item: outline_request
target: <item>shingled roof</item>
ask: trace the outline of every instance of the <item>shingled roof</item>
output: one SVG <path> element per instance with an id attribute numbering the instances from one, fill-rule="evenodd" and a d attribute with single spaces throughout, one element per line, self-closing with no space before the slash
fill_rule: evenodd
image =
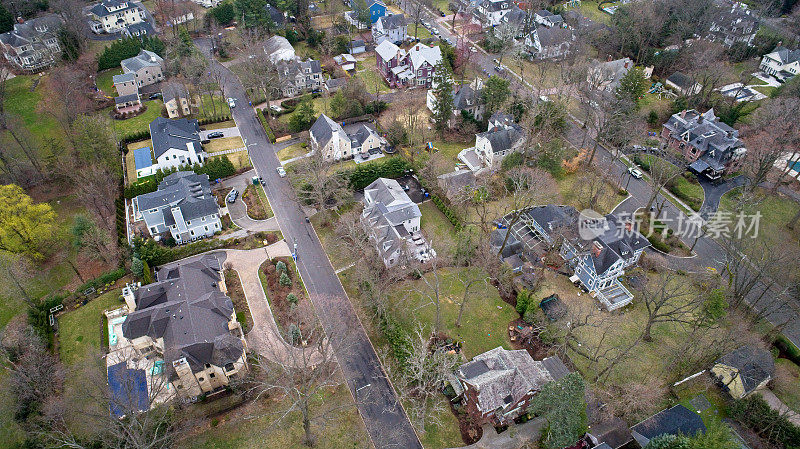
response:
<path id="1" fill-rule="evenodd" d="M 762 349 L 748 346 L 745 346 L 724 355 L 715 363 L 720 364 L 736 369 L 742 381 L 744 388 L 744 394 L 746 395 L 753 391 L 765 381 L 770 379 L 775 370 L 775 366 L 773 358 L 770 352 Z"/>
<path id="2" fill-rule="evenodd" d="M 172 120 L 162 117 L 158 117 L 149 124 L 149 126 L 154 154 L 157 159 L 167 151 L 172 148 L 183 150 L 187 150 L 187 145 L 194 145 L 195 151 L 201 151 L 199 129 L 198 121 L 194 119 L 178 119 Z"/>

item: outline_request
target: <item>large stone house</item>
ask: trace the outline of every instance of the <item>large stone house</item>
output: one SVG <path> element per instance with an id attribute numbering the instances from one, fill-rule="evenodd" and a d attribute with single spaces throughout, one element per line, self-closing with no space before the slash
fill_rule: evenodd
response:
<path id="1" fill-rule="evenodd" d="M 122 326 L 123 336 L 131 341 L 135 355 L 142 358 L 151 357 L 163 359 L 163 369 L 169 384 L 174 387 L 180 398 L 195 399 L 202 394 L 210 394 L 224 390 L 232 380 L 242 376 L 247 369 L 246 344 L 241 326 L 237 320 L 232 301 L 226 294 L 227 290 L 219 261 L 214 256 L 206 256 L 195 261 L 162 268 L 156 272 L 156 282 L 139 287 L 131 285 L 123 289 L 123 296 L 129 311 Z"/>
<path id="2" fill-rule="evenodd" d="M 715 116 L 712 108 L 702 114 L 693 109 L 682 111 L 671 116 L 662 128 L 661 137 L 667 147 L 683 155 L 691 170 L 699 174 L 703 174 L 710 179 L 718 179 L 723 175 L 737 171 L 741 167 L 746 151 L 743 140 L 739 139 L 737 130 L 722 122 Z"/>
<path id="3" fill-rule="evenodd" d="M 153 149 L 158 168 L 163 169 L 179 168 L 204 163 L 207 157 L 201 146 L 200 131 L 197 120 L 184 118 L 172 120 L 161 117 L 157 117 L 149 126 Z"/>
<path id="4" fill-rule="evenodd" d="M 633 301 L 633 296 L 620 282 L 618 278 L 623 275 L 626 269 L 637 264 L 644 250 L 650 243 L 635 227 L 633 221 L 625 221 L 613 214 L 595 218 L 584 217 L 580 224 L 586 228 L 586 232 L 576 233 L 579 215 L 572 206 L 547 205 L 528 208 L 522 215 L 519 225 L 520 229 L 512 229 L 520 241 L 527 241 L 530 233 L 548 246 L 558 249 L 561 256 L 574 273 L 570 280 L 579 283 L 597 299 L 609 311 L 623 307 Z"/>
<path id="5" fill-rule="evenodd" d="M 12 30 L 5 33 L 0 34 L 0 47 L 6 60 L 15 68 L 22 71 L 33 73 L 43 70 L 55 64 L 59 59 L 61 50 L 57 34 L 63 23 L 62 19 L 57 14 L 47 14 L 42 16 L 19 23 L 15 23 Z"/>
<path id="6" fill-rule="evenodd" d="M 364 189 L 364 209 L 361 216 L 361 221 L 371 239 L 375 242 L 376 249 L 386 267 L 404 264 L 413 258 L 423 263 L 435 256 L 435 252 L 421 235 L 420 228 L 421 212 L 417 204 L 412 201 L 396 180 L 384 178 L 379 178 Z"/>
<path id="7" fill-rule="evenodd" d="M 729 8 L 719 8 L 712 17 L 707 38 L 712 41 L 720 43 L 727 47 L 731 47 L 734 43 L 742 43 L 751 46 L 759 27 L 759 22 L 746 7 L 741 7 L 735 4 Z"/>
<path id="8" fill-rule="evenodd" d="M 136 94 L 138 95 L 139 91 L 135 73 L 129 73 L 131 72 L 118 75 L 114 75 L 112 78 L 113 83 L 118 95 L 122 96 L 127 95 Z"/>
<path id="9" fill-rule="evenodd" d="M 771 52 L 763 56 L 759 68 L 763 72 L 772 76 L 782 83 L 800 73 L 800 49 L 790 50 L 787 48 L 779 45 Z"/>
<path id="10" fill-rule="evenodd" d="M 531 401 L 547 383 L 560 380 L 570 372 L 557 355 L 538 361 L 534 360 L 526 350 L 505 350 L 501 346 L 474 357 L 469 363 L 461 365 L 449 381 L 454 390 L 456 397 L 464 406 L 467 413 L 477 425 L 490 424 L 498 428 L 513 423 L 514 419 L 526 413 Z"/>
<path id="11" fill-rule="evenodd" d="M 476 134 L 475 146 L 464 150 L 458 154 L 458 158 L 467 165 L 470 170 L 477 171 L 484 169 L 499 168 L 504 158 L 510 154 L 522 150 L 525 140 L 524 130 L 515 122 L 511 116 L 497 111 L 489 120 L 486 132 Z"/>
<path id="12" fill-rule="evenodd" d="M 199 175 L 189 171 L 180 171 L 166 176 L 160 184 L 155 192 L 139 195 L 133 199 L 134 221 L 143 220 L 151 236 L 158 239 L 169 235 L 179 244 L 213 236 L 215 232 L 222 231 L 219 208 L 210 188 L 208 175 Z"/>
<path id="13" fill-rule="evenodd" d="M 92 30 L 98 33 L 114 33 L 123 32 L 128 26 L 141 23 L 147 21 L 147 14 L 145 9 L 132 2 L 125 0 L 104 0 L 89 9 L 89 14 L 92 19 L 90 25 Z"/>
<path id="14" fill-rule="evenodd" d="M 178 82 L 165 82 L 162 86 L 162 95 L 163 103 L 168 115 L 171 119 L 190 115 L 192 111 L 191 108 L 192 107 L 190 95 L 185 86 Z"/>
<path id="15" fill-rule="evenodd" d="M 745 346 L 724 355 L 716 361 L 710 371 L 722 389 L 735 399 L 741 399 L 748 396 L 757 390 L 765 387 L 774 374 L 775 366 L 772 354 L 766 350 L 754 347 Z"/>
<path id="16" fill-rule="evenodd" d="M 286 61 L 282 61 L 277 64 L 277 68 L 281 85 L 282 94 L 287 97 L 292 97 L 306 92 L 319 91 L 322 87 L 323 79 L 321 66 L 318 60 L 309 59 L 305 61 L 296 60 Z"/>
<path id="17" fill-rule="evenodd" d="M 372 33 L 374 44 L 378 45 L 385 40 L 398 44 L 406 40 L 408 36 L 407 33 L 407 25 L 405 17 L 403 14 L 394 14 L 396 15 L 384 16 L 376 21 L 372 28 Z"/>
<path id="18" fill-rule="evenodd" d="M 312 152 L 321 152 L 323 158 L 327 160 L 337 160 L 348 159 L 353 157 L 351 146 L 351 140 L 340 124 L 330 118 L 326 114 L 321 114 L 311 128 L 309 133 Z"/>
<path id="19" fill-rule="evenodd" d="M 442 61 L 441 49 L 437 46 L 430 47 L 420 43 L 415 44 L 407 51 L 399 47 L 388 40 L 384 40 L 375 50 L 376 54 L 376 64 L 379 71 L 391 88 L 403 87 L 422 87 L 427 88 L 431 87 L 436 65 Z"/>
<path id="20" fill-rule="evenodd" d="M 137 86 L 142 87 L 156 83 L 164 79 L 163 70 L 163 59 L 157 54 L 151 51 L 142 49 L 137 56 L 125 59 L 121 61 L 121 66 L 124 74 L 134 74 Z M 114 81 L 116 85 L 117 79 L 115 76 Z"/>

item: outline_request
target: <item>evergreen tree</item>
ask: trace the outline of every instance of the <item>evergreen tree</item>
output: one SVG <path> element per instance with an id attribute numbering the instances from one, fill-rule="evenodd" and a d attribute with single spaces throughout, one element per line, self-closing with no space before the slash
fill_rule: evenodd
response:
<path id="1" fill-rule="evenodd" d="M 648 91 L 649 83 L 645 76 L 642 68 L 637 66 L 629 70 L 622 78 L 616 92 L 617 98 L 630 100 L 634 104 L 638 105 L 640 99 Z"/>
<path id="2" fill-rule="evenodd" d="M 285 271 L 281 273 L 279 280 L 279 284 L 282 286 L 287 286 L 285 287 L 291 286 L 291 280 L 286 272 Z"/>
<path id="3" fill-rule="evenodd" d="M 448 123 L 452 115 L 453 105 L 453 83 L 450 71 L 443 59 L 436 65 L 433 80 L 434 111 L 433 118 L 437 130 L 442 131 L 448 127 Z"/>
<path id="4" fill-rule="evenodd" d="M 486 106 L 485 116 L 489 117 L 503 105 L 510 95 L 509 81 L 494 75 L 492 75 L 487 80 L 481 93 L 484 102 Z"/>
<path id="5" fill-rule="evenodd" d="M 14 18 L 13 16 L 4 5 L 0 3 L 0 33 L 4 33 L 12 30 L 14 23 Z"/>

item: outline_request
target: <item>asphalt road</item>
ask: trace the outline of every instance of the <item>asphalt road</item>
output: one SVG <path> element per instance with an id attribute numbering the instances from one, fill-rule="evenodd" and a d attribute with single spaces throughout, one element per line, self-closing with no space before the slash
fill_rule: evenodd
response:
<path id="1" fill-rule="evenodd" d="M 380 361 L 311 225 L 305 221 L 306 217 L 288 180 L 277 175 L 276 168 L 280 166 L 274 146 L 270 144 L 253 108 L 249 107 L 244 89 L 235 75 L 210 57 L 212 70 L 219 71 L 225 96 L 235 98 L 237 107 L 232 110 L 232 115 L 248 148 L 249 154 L 257 174 L 265 180 L 265 190 L 282 232 L 290 247 L 297 243 L 298 267 L 303 281 L 327 335 L 331 340 L 341 371 L 354 398 L 375 448 L 422 448 L 421 444 L 381 365 Z M 194 42 L 208 55 L 210 44 L 208 40 L 200 39 Z"/>

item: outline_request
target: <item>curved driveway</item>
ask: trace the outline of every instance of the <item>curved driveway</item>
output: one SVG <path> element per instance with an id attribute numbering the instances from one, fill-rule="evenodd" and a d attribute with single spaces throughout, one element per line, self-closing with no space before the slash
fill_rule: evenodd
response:
<path id="1" fill-rule="evenodd" d="M 339 365 L 375 448 L 412 449 L 422 446 L 396 394 L 364 329 L 312 227 L 305 220 L 305 215 L 288 180 L 277 175 L 276 168 L 280 165 L 274 147 L 269 141 L 253 109 L 246 106 L 249 102 L 243 87 L 235 75 L 210 57 L 210 69 L 219 72 L 224 96 L 235 98 L 239 107 L 232 109 L 232 115 L 247 145 L 251 160 L 257 173 L 265 182 L 265 191 L 282 232 L 290 246 L 297 243 L 298 269 L 312 302 L 334 350 Z M 195 44 L 208 55 L 210 47 L 208 39 L 197 39 Z"/>

